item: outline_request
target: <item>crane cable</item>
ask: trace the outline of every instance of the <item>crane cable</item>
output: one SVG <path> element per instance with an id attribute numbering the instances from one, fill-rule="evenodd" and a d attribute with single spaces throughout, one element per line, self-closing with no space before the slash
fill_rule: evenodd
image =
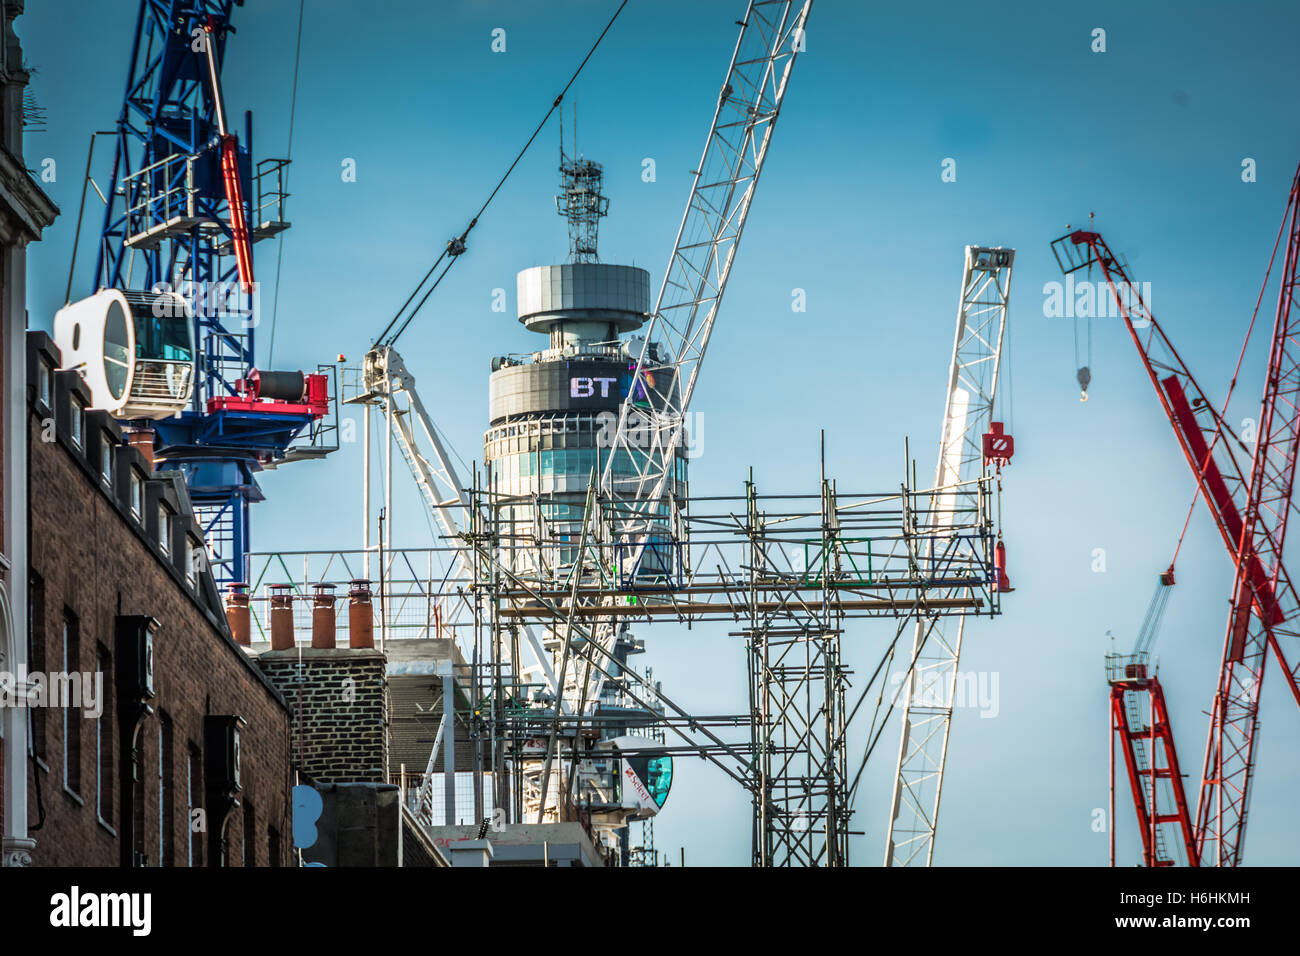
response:
<path id="1" fill-rule="evenodd" d="M 288 130 L 288 141 L 286 151 L 286 166 L 284 170 L 284 192 L 287 196 L 289 169 L 287 161 L 291 160 L 294 125 L 298 87 L 301 45 L 305 0 L 300 0 L 291 100 Z M 282 234 L 277 243 L 276 279 L 273 300 L 273 308 L 270 333 L 270 344 L 267 364 L 273 367 L 273 362 L 281 269 L 284 245 L 284 238 Z"/>
<path id="2" fill-rule="evenodd" d="M 407 327 L 465 249 L 468 236 L 554 113 L 626 6 L 629 0 L 623 0 L 541 120 L 460 236 L 449 241 L 446 246 L 376 341 L 391 346 Z M 409 314 L 403 320 L 403 314 L 444 260 L 449 257 L 449 261 Z M 389 339 L 388 334 L 400 321 L 400 324 Z"/>
<path id="3" fill-rule="evenodd" d="M 1091 381 L 1091 374 L 1090 369 L 1092 358 L 1092 320 L 1091 315 L 1085 317 L 1086 325 L 1086 347 L 1081 360 L 1079 341 L 1079 317 L 1077 313 L 1073 318 L 1074 354 L 1076 369 L 1076 379 L 1081 389 L 1081 401 L 1087 401 L 1087 391 Z"/>

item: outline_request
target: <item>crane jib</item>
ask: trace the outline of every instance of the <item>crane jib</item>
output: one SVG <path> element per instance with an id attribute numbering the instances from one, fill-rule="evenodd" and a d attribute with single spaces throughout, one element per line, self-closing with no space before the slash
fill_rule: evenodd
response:
<path id="1" fill-rule="evenodd" d="M 1230 550 L 1235 550 L 1241 540 L 1243 525 L 1241 516 L 1218 467 L 1210 455 L 1209 448 L 1177 376 L 1170 375 L 1161 382 L 1176 420 L 1194 469 L 1198 471 L 1207 502 L 1215 513 Z M 1269 579 L 1253 546 L 1250 546 L 1247 558 L 1247 578 L 1255 595 L 1257 608 L 1261 620 L 1271 626 L 1281 623 L 1284 618 Z M 1199 470 L 1201 461 L 1205 463 L 1203 472 Z"/>

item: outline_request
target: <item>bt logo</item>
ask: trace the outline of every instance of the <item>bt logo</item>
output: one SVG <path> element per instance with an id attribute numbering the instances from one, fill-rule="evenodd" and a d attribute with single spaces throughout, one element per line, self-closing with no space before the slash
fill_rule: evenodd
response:
<path id="1" fill-rule="evenodd" d="M 575 398 L 589 398 L 595 396 L 598 384 L 600 398 L 608 398 L 610 384 L 618 381 L 617 377 L 571 377 L 570 384 L 570 397 Z"/>

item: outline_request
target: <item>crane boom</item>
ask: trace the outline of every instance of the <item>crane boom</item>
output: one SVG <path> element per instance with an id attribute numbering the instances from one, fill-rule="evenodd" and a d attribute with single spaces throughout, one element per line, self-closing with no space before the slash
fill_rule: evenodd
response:
<path id="1" fill-rule="evenodd" d="M 1247 496 L 1247 481 L 1234 449 L 1250 452 L 1210 402 L 1167 335 L 1151 313 L 1128 274 L 1099 233 L 1080 230 L 1054 240 L 1052 246 L 1063 272 L 1068 275 L 1094 265 L 1099 266 L 1176 436 L 1230 554 L 1236 555 L 1243 527 L 1242 512 Z M 1276 599 L 1256 555 L 1248 555 L 1249 576 L 1263 617 L 1277 620 Z"/>
<path id="2" fill-rule="evenodd" d="M 1288 210 L 1291 229 L 1261 417 L 1268 431 L 1257 442 L 1249 480 L 1239 465 L 1234 448 L 1249 452 L 1204 394 L 1118 260 L 1097 232 L 1077 230 L 1052 242 L 1059 264 L 1067 275 L 1094 264 L 1099 266 L 1210 510 L 1235 566 L 1233 602 L 1209 731 L 1195 825 L 1195 852 L 1188 855 L 1190 864 L 1236 865 L 1240 862 L 1253 766 L 1259 690 L 1269 646 L 1281 664 L 1294 698 L 1300 703 L 1300 691 L 1275 632 L 1300 611 L 1300 603 L 1281 558 L 1294 474 L 1298 418 L 1294 407 L 1300 376 L 1295 364 L 1290 317 L 1300 240 L 1297 236 L 1296 187 L 1293 183 Z M 1126 756 L 1140 820 L 1156 821 L 1154 738 L 1150 769 L 1153 796 L 1149 809 L 1133 776 L 1135 733 L 1126 733 Z M 1169 766 L 1178 767 L 1166 715 L 1161 736 Z M 1153 676 L 1142 688 L 1152 695 L 1152 729 L 1157 725 L 1156 698 L 1164 699 Z M 1143 828 L 1148 861 L 1159 861 L 1154 822 L 1150 839 Z M 1187 832 L 1186 803 L 1179 793 L 1174 819 Z M 1119 730 L 1122 710 L 1117 702 L 1112 727 Z M 1275 414 L 1280 404 L 1286 406 L 1280 419 Z"/>
<path id="3" fill-rule="evenodd" d="M 1275 577 L 1267 572 L 1253 544 L 1239 556 L 1249 495 L 1249 482 L 1237 458 L 1237 450 L 1250 455 L 1250 450 L 1211 403 L 1138 292 L 1138 288 L 1099 233 L 1079 230 L 1053 241 L 1052 246 L 1061 268 L 1067 275 L 1098 264 L 1173 430 L 1234 563 L 1241 559 L 1256 615 L 1268 625 L 1270 635 L 1274 625 L 1293 615 L 1300 602 L 1284 566 L 1279 562 Z M 1294 697 L 1300 703 L 1295 672 L 1287 665 L 1280 645 L 1273 638 L 1269 641 L 1285 672 Z"/>
<path id="4" fill-rule="evenodd" d="M 724 82 L 668 266 L 633 372 L 632 386 L 621 408 L 610 454 L 604 462 L 600 488 L 622 503 L 621 537 L 632 544 L 628 566 L 635 575 L 653 528 L 663 524 L 672 509 L 666 500 L 688 408 L 784 98 L 797 53 L 802 49 L 812 0 L 750 0 Z M 644 428 L 629 429 L 629 419 L 648 420 Z M 635 441 L 631 435 L 646 435 L 648 442 Z"/>
<path id="5" fill-rule="evenodd" d="M 1296 674 L 1287 667 L 1278 642 L 1278 634 L 1289 635 L 1288 647 L 1294 647 L 1297 603 L 1286 579 L 1282 561 L 1300 442 L 1300 315 L 1292 308 L 1300 275 L 1300 167 L 1292 182 L 1284 223 L 1286 246 L 1267 375 L 1242 531 L 1237 549 L 1235 582 L 1218 683 L 1211 715 L 1197 816 L 1198 847 L 1202 862 L 1234 866 L 1242 861 L 1251 780 L 1253 775 L 1259 699 L 1269 645 L 1273 647 L 1295 694 Z M 1250 615 L 1252 582 L 1247 572 L 1251 558 L 1261 566 L 1269 587 L 1282 598 L 1277 618 L 1264 622 Z"/>
<path id="6" fill-rule="evenodd" d="M 979 494 L 972 483 L 984 470 L 982 438 L 992 422 L 1008 310 L 1014 250 L 966 246 L 952 361 L 950 368 L 931 512 L 934 524 L 951 523 L 954 512 Z M 892 799 L 885 860 L 885 866 L 931 865 L 964 628 L 965 615 L 942 619 L 919 619 L 915 627 L 911 660 L 913 664 L 902 722 L 902 736 Z"/>
<path id="7" fill-rule="evenodd" d="M 368 351 L 363 360 L 361 391 L 349 403 L 377 406 L 387 417 L 397 444 L 426 505 L 448 539 L 459 540 L 466 527 L 470 506 L 468 493 L 417 390 L 415 378 L 392 345 L 379 345 Z M 522 632 L 552 694 L 556 693 L 558 685 L 549 658 L 532 627 L 525 627 Z M 465 548 L 454 549 L 452 560 L 461 580 L 471 582 L 474 576 Z M 450 608 L 446 623 L 454 624 L 461 605 L 457 603 Z M 462 649 L 468 656 L 473 652 L 467 647 Z"/>

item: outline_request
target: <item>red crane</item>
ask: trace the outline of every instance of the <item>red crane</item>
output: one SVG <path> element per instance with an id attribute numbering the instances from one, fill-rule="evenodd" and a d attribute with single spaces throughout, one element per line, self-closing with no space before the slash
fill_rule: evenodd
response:
<path id="1" fill-rule="evenodd" d="M 1286 242 L 1266 383 L 1262 401 L 1244 525 L 1236 556 L 1237 570 L 1218 686 L 1213 706 L 1197 813 L 1198 848 L 1202 863 L 1233 866 L 1241 864 L 1253 763 L 1258 700 L 1270 645 L 1300 706 L 1296 672 L 1288 666 L 1277 636 L 1284 635 L 1293 654 L 1297 601 L 1284 568 L 1282 559 L 1300 444 L 1300 310 L 1293 309 L 1300 266 L 1300 168 L 1292 184 L 1283 225 Z M 1267 589 L 1279 599 L 1274 606 L 1277 616 L 1272 620 L 1251 615 L 1253 580 L 1243 572 L 1247 559 L 1265 571 Z"/>
<path id="2" fill-rule="evenodd" d="M 1239 466 L 1235 450 L 1251 453 L 1209 402 L 1100 233 L 1078 230 L 1052 242 L 1059 264 L 1066 275 L 1098 264 L 1188 462 L 1235 564 L 1232 604 L 1209 730 L 1195 823 L 1191 823 L 1162 690 L 1142 648 L 1152 637 L 1160 615 L 1149 613 L 1137 654 L 1110 667 L 1112 730 L 1121 737 L 1144 845 L 1144 861 L 1151 866 L 1172 865 L 1167 846 L 1175 835 L 1190 865 L 1238 865 L 1241 861 L 1254 760 L 1259 698 L 1267 649 L 1271 646 L 1298 706 L 1297 672 L 1286 663 L 1279 635 L 1293 647 L 1300 601 L 1281 560 L 1300 438 L 1300 319 L 1292 308 L 1300 273 L 1300 168 L 1292 184 L 1282 230 L 1287 242 L 1267 376 L 1249 481 Z M 1173 583 L 1172 568 L 1162 580 L 1162 588 Z M 1147 702 L 1145 724 L 1139 697 Z"/>

